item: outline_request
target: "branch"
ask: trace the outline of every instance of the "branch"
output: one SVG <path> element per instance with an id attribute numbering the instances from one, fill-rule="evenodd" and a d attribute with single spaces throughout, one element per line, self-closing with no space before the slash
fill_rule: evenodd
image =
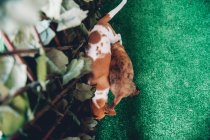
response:
<path id="1" fill-rule="evenodd" d="M 0 53 L 0 57 L 10 55 L 18 55 L 26 53 L 30 53 L 34 54 L 39 53 L 39 49 L 17 49 L 15 50 L 9 51 Z M 55 49 L 62 51 L 64 51 L 68 50 L 72 48 L 72 46 L 63 46 L 65 47 L 55 48 Z M 54 49 L 54 48 L 47 48 L 45 47 L 44 49 L 46 52 L 51 50 Z"/>
<path id="2" fill-rule="evenodd" d="M 25 64 L 27 67 L 27 72 L 28 78 L 32 81 L 36 80 L 35 79 L 35 77 L 33 75 L 32 71 L 24 60 L 20 55 L 16 54 L 14 56 L 17 62 L 23 64 Z M 2 37 L 4 42 L 6 46 L 9 51 L 15 51 L 16 49 L 14 46 L 11 42 L 7 35 L 3 32 L 1 32 Z"/>
<path id="3" fill-rule="evenodd" d="M 48 140 L 51 135 L 53 132 L 61 122 L 68 112 L 70 107 L 69 105 L 63 114 L 63 116 L 60 116 L 56 122 L 50 129 L 44 137 L 43 140 Z"/>
<path id="4" fill-rule="evenodd" d="M 35 118 L 31 123 L 33 124 L 41 117 L 49 110 L 51 109 L 51 106 L 56 106 L 56 105 L 62 98 L 66 96 L 66 95 L 73 86 L 77 83 L 78 79 L 75 80 L 64 89 L 61 93 L 57 95 L 53 101 L 52 100 L 51 105 L 47 105 L 36 114 Z"/>

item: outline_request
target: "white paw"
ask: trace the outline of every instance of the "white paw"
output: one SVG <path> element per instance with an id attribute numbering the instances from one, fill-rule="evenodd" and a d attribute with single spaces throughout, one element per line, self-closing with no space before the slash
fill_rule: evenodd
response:
<path id="1" fill-rule="evenodd" d="M 122 39 L 121 34 L 117 34 L 119 39 L 120 44 L 122 45 Z"/>

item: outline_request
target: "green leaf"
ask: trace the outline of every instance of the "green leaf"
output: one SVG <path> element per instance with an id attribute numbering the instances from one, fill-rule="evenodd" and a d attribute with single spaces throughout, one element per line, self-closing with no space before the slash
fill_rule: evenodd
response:
<path id="1" fill-rule="evenodd" d="M 31 27 L 26 27 L 28 26 L 21 28 L 20 27 L 17 31 L 13 36 L 10 35 L 9 37 L 12 42 L 15 46 L 15 47 L 19 49 L 23 49 L 40 48 L 40 46 L 39 42 L 35 39 L 34 34 L 35 33 L 33 28 Z M 25 56 L 29 56 L 34 57 L 34 54 L 28 53 L 29 54 L 25 53 L 20 55 Z"/>
<path id="2" fill-rule="evenodd" d="M 5 50 L 5 45 L 1 37 L 1 34 L 0 37 L 0 52 L 6 51 Z"/>
<path id="3" fill-rule="evenodd" d="M 24 123 L 24 118 L 23 114 L 22 116 L 18 113 L 8 106 L 0 106 L 0 129 L 3 133 L 4 134 L 7 136 L 9 136 L 15 133 Z"/>
<path id="4" fill-rule="evenodd" d="M 75 78 L 81 78 L 79 77 L 83 76 L 91 71 L 91 63 L 90 59 L 82 57 L 78 58 L 80 59 L 73 59 L 69 65 L 68 66 L 67 72 L 63 77 L 63 83 L 66 84 L 71 80 Z"/>
<path id="5" fill-rule="evenodd" d="M 79 60 L 75 59 L 73 59 L 68 67 L 68 70 L 67 75 L 66 73 L 63 77 L 63 81 L 65 85 L 66 84 L 71 80 L 78 77 L 78 75 L 79 77 L 84 66 L 84 60 L 80 59 Z"/>
<path id="6" fill-rule="evenodd" d="M 48 58 L 47 62 L 48 64 L 49 69 L 49 73 L 53 73 L 64 74 L 66 72 L 67 68 L 66 66 L 69 62 L 67 57 L 63 52 L 56 49 L 53 49 L 51 50 L 46 54 Z"/>
<path id="7" fill-rule="evenodd" d="M 93 140 L 95 139 L 90 136 L 84 133 L 80 134 L 79 133 L 79 137 L 82 139 L 80 140 Z"/>
<path id="8" fill-rule="evenodd" d="M 10 106 L 14 108 L 15 110 L 16 111 L 21 114 L 25 114 L 26 113 L 28 108 L 29 108 L 29 106 L 28 102 L 24 96 L 16 96 L 15 99 L 14 97 L 10 103 Z"/>
<path id="9" fill-rule="evenodd" d="M 73 8 L 61 14 L 60 18 L 58 22 L 58 24 L 57 31 L 61 31 L 66 29 L 75 27 L 81 24 L 82 20 L 84 20 L 87 16 L 87 11 L 84 11 L 78 8 L 74 7 Z"/>
<path id="10" fill-rule="evenodd" d="M 93 129 L 97 126 L 98 122 L 92 118 L 86 118 L 83 122 L 84 129 L 91 130 L 89 131 L 95 130 Z"/>
<path id="11" fill-rule="evenodd" d="M 4 100 L 9 94 L 9 90 L 0 80 L 0 101 Z"/>
<path id="12" fill-rule="evenodd" d="M 10 74 L 8 79 L 5 84 L 10 90 L 10 95 L 13 95 L 16 90 L 24 86 L 25 86 L 27 79 L 27 73 L 26 66 L 23 64 L 21 64 L 15 63 Z"/>
<path id="13" fill-rule="evenodd" d="M 76 88 L 74 92 L 74 97 L 79 100 L 82 101 L 82 102 L 91 98 L 94 96 L 95 89 L 91 86 L 83 83 L 77 83 L 76 86 Z"/>
<path id="14" fill-rule="evenodd" d="M 66 137 L 68 138 L 64 138 L 63 140 L 82 140 L 78 137 Z"/>
<path id="15" fill-rule="evenodd" d="M 41 51 L 44 53 L 40 54 L 42 55 L 40 56 L 36 59 L 37 65 L 37 76 L 39 81 L 43 87 L 45 87 L 44 84 L 45 80 L 46 82 L 47 70 L 47 66 L 46 62 L 47 60 L 46 56 L 43 50 Z"/>
<path id="16" fill-rule="evenodd" d="M 44 45 L 48 45 L 50 42 L 55 36 L 55 32 L 49 27 L 50 25 L 50 20 L 42 20 L 44 21 L 40 21 L 36 26 L 36 28 L 38 32 L 40 35 L 41 40 Z"/>
<path id="17" fill-rule="evenodd" d="M 92 0 L 82 0 L 88 3 L 94 1 Z"/>
<path id="18" fill-rule="evenodd" d="M 68 114 L 68 115 L 72 117 L 72 119 L 78 124 L 76 125 L 80 125 L 81 124 L 78 118 L 73 112 L 69 111 Z"/>
<path id="19" fill-rule="evenodd" d="M 14 63 L 14 59 L 11 57 L 0 57 L 0 80 L 3 84 L 4 83 L 8 80 L 10 73 L 12 70 Z"/>
<path id="20" fill-rule="evenodd" d="M 74 0 L 63 0 L 62 5 L 65 10 L 69 10 L 73 8 L 73 7 L 78 8 L 79 8 L 79 5 L 77 3 L 76 4 Z"/>

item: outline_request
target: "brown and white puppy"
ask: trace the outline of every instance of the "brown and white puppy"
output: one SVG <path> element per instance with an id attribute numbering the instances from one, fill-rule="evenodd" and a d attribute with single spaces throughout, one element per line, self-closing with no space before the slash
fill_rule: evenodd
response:
<path id="1" fill-rule="evenodd" d="M 95 85 L 96 86 L 96 90 L 95 95 L 92 99 L 92 110 L 95 117 L 100 119 L 104 117 L 106 112 L 105 110 L 108 98 L 109 88 L 110 90 L 109 79 L 109 73 L 111 57 L 111 44 L 118 42 L 116 41 L 121 41 L 121 37 L 120 34 L 116 34 L 108 22 L 120 11 L 125 4 L 126 4 L 127 0 L 123 0 L 116 8 L 109 12 L 106 16 L 99 20 L 92 30 L 91 31 L 89 35 L 88 46 L 88 48 L 86 48 L 86 55 L 92 59 L 92 71 L 91 76 L 89 80 L 89 84 L 91 85 Z"/>
<path id="2" fill-rule="evenodd" d="M 136 95 L 140 92 L 136 89 L 136 86 L 134 82 L 133 81 L 134 74 L 132 62 L 131 61 L 123 46 L 122 46 L 120 42 L 116 42 L 118 43 L 113 44 L 111 50 L 112 54 L 110 66 L 110 71 L 109 75 L 110 83 L 110 87 L 113 94 L 115 96 L 112 107 L 110 108 L 114 111 L 111 112 L 115 113 L 114 108 L 117 104 L 118 105 L 122 98 L 132 95 Z"/>

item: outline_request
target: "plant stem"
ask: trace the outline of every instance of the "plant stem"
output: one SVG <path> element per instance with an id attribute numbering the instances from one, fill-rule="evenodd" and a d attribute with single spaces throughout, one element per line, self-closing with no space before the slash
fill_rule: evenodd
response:
<path id="1" fill-rule="evenodd" d="M 16 55 L 20 54 L 29 53 L 35 54 L 39 52 L 39 49 L 18 49 L 10 51 L 0 53 L 0 57 L 6 56 L 9 55 Z M 63 46 L 65 47 L 56 48 L 57 49 L 61 51 L 65 51 L 70 49 L 73 47 L 71 46 Z M 55 48 L 46 48 L 46 46 L 44 49 L 46 52 L 51 50 Z"/>

